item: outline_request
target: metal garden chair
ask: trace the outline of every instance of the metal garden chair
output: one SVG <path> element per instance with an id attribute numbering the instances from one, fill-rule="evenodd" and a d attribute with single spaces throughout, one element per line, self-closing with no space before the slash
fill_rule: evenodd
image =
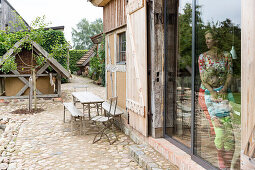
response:
<path id="1" fill-rule="evenodd" d="M 104 110 L 104 115 L 95 116 L 95 117 L 91 119 L 92 121 L 96 122 L 97 125 L 103 124 L 103 128 L 99 129 L 98 133 L 95 136 L 93 140 L 93 143 L 95 143 L 102 139 L 103 136 L 105 135 L 107 138 L 109 143 L 112 144 L 117 141 L 117 136 L 113 128 L 115 126 L 113 125 L 116 111 L 117 103 L 117 97 L 113 97 L 109 99 L 109 102 L 111 103 L 105 102 L 102 105 L 102 106 Z M 115 137 L 115 138 L 111 143 L 110 137 L 108 132 L 107 134 L 107 130 L 112 131 Z M 99 135 L 99 139 L 98 137 Z"/>

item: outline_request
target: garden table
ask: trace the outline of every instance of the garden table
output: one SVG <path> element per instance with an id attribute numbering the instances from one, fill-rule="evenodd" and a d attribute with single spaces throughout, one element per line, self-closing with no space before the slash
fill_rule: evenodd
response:
<path id="1" fill-rule="evenodd" d="M 83 115 L 84 113 L 84 107 L 86 104 L 88 109 L 89 121 L 91 118 L 91 114 L 90 116 L 91 109 L 90 111 L 91 107 L 91 103 L 93 105 L 96 105 L 97 111 L 97 116 L 99 113 L 98 111 L 100 106 L 101 110 L 101 114 L 102 112 L 102 103 L 105 101 L 96 95 L 90 92 L 84 91 L 82 92 L 74 92 L 72 93 L 74 104 L 76 104 L 76 102 L 80 102 L 82 104 L 83 108 Z"/>

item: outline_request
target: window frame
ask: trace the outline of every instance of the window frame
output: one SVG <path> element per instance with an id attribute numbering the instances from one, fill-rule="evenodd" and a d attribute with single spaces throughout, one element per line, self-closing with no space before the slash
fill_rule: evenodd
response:
<path id="1" fill-rule="evenodd" d="M 117 34 L 118 40 L 117 45 L 118 43 L 117 50 L 118 48 L 117 52 L 117 55 L 116 64 L 123 65 L 127 64 L 126 63 L 126 31 L 122 31 L 124 32 L 121 32 Z M 123 45 L 125 45 L 125 51 L 123 51 Z M 125 60 L 123 60 L 123 53 L 125 56 Z M 123 42 L 123 37 L 125 37 L 125 39 Z"/>

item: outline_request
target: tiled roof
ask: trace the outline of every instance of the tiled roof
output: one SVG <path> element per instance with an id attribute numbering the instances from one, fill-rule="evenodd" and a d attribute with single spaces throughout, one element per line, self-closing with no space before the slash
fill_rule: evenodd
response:
<path id="1" fill-rule="evenodd" d="M 83 57 L 82 56 L 80 60 L 78 60 L 76 64 L 78 65 L 76 66 L 84 66 L 87 64 L 84 65 L 84 62 L 86 62 L 86 60 L 90 59 L 93 54 L 95 53 L 95 50 L 97 46 L 96 44 L 91 48 L 90 49 Z M 87 62 L 88 64 L 88 61 Z"/>

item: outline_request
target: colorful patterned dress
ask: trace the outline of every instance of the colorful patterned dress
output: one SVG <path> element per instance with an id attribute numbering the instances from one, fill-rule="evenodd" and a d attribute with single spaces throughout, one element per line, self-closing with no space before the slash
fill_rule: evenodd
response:
<path id="1" fill-rule="evenodd" d="M 230 115 L 231 109 L 229 105 L 229 101 L 235 101 L 229 88 L 227 91 L 227 101 L 226 99 L 221 102 L 216 102 L 212 98 L 209 90 L 205 88 L 204 84 L 201 84 L 199 95 L 199 102 L 210 124 L 212 134 L 216 134 L 215 141 L 214 141 L 217 148 L 220 149 L 224 148 L 227 150 L 233 149 L 234 141 L 232 130 L 231 120 Z M 202 82 L 205 82 L 205 80 L 210 79 L 211 72 L 217 72 L 217 81 L 213 85 L 213 90 L 217 92 L 222 89 L 227 79 L 228 74 L 233 74 L 232 65 L 232 59 L 230 53 L 224 53 L 216 59 L 212 57 L 206 52 L 200 55 L 198 60 L 200 75 Z M 215 127 L 213 122 L 211 119 L 216 116 L 221 122 L 223 126 L 221 127 Z"/>

